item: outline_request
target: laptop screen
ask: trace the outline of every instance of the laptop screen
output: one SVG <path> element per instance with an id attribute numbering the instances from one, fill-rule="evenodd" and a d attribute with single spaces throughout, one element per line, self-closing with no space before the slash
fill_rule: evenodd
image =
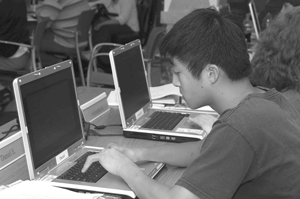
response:
<path id="1" fill-rule="evenodd" d="M 114 56 L 115 68 L 117 74 L 118 82 L 121 92 L 121 98 L 123 106 L 125 117 L 127 119 L 138 111 L 148 103 L 150 102 L 150 97 L 149 95 L 147 81 L 145 72 L 140 42 L 136 42 L 135 45 L 126 45 L 117 49 Z"/>
<path id="2" fill-rule="evenodd" d="M 34 165 L 35 169 L 42 165 L 50 159 L 54 157 L 71 145 L 83 137 L 80 124 L 80 118 L 78 112 L 76 93 L 74 88 L 73 75 L 71 67 L 61 70 L 59 70 L 53 73 L 27 83 L 20 85 L 25 116 L 29 134 L 29 137 Z"/>

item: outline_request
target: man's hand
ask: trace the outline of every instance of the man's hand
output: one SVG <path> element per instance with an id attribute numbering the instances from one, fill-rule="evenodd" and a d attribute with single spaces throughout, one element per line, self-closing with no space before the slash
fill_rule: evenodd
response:
<path id="1" fill-rule="evenodd" d="M 109 143 L 111 144 L 108 144 L 107 148 L 113 148 L 120 152 L 126 156 L 132 161 L 134 162 L 138 162 L 139 160 L 138 149 L 130 148 L 117 145 L 113 143 Z"/>
<path id="2" fill-rule="evenodd" d="M 82 172 L 85 172 L 93 162 L 98 161 L 99 161 L 102 166 L 109 172 L 115 175 L 120 175 L 119 170 L 120 172 L 121 167 L 127 165 L 134 164 L 129 158 L 124 155 L 114 148 L 108 148 L 110 149 L 105 149 L 102 151 L 100 153 L 89 156 L 88 157 L 83 167 Z"/>
<path id="3" fill-rule="evenodd" d="M 215 117 L 211 115 L 204 114 L 200 114 L 193 118 L 189 118 L 189 120 L 202 127 L 202 129 L 208 133 L 210 133 L 211 130 L 214 122 L 217 120 L 217 117 Z"/>

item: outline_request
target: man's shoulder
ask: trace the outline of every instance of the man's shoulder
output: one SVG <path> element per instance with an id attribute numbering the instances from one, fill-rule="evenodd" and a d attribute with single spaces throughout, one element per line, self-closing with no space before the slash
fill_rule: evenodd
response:
<path id="1" fill-rule="evenodd" d="M 280 93 L 274 89 L 270 89 L 263 93 L 258 93 L 250 94 L 235 107 L 227 110 L 222 113 L 220 117 L 224 122 L 238 124 L 239 120 L 243 124 L 249 124 L 257 122 L 262 122 L 262 120 L 267 120 L 271 118 L 280 118 L 285 117 L 293 112 L 293 108 L 290 104 L 288 100 Z"/>

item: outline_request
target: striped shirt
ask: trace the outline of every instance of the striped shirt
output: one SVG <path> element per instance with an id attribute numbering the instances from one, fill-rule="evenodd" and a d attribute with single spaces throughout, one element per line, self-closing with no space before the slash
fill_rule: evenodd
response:
<path id="1" fill-rule="evenodd" d="M 49 17 L 50 21 L 48 25 L 53 31 L 55 35 L 54 36 L 54 41 L 59 44 L 66 47 L 72 48 L 75 46 L 74 37 L 74 33 L 67 31 L 63 30 L 70 30 L 75 31 L 77 26 L 79 17 L 82 12 L 90 9 L 87 0 L 44 0 L 43 4 L 38 8 L 37 13 L 38 17 L 42 18 Z"/>

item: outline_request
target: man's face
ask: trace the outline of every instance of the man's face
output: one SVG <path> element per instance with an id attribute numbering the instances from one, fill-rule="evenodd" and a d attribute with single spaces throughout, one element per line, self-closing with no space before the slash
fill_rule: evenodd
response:
<path id="1" fill-rule="evenodd" d="M 188 106 L 192 109 L 196 109 L 205 105 L 206 105 L 205 100 L 206 102 L 206 94 L 204 85 L 201 77 L 200 76 L 200 80 L 195 79 L 190 72 L 181 62 L 174 58 L 173 61 L 173 79 L 172 84 L 173 82 L 174 86 L 179 87 L 181 93 Z"/>

